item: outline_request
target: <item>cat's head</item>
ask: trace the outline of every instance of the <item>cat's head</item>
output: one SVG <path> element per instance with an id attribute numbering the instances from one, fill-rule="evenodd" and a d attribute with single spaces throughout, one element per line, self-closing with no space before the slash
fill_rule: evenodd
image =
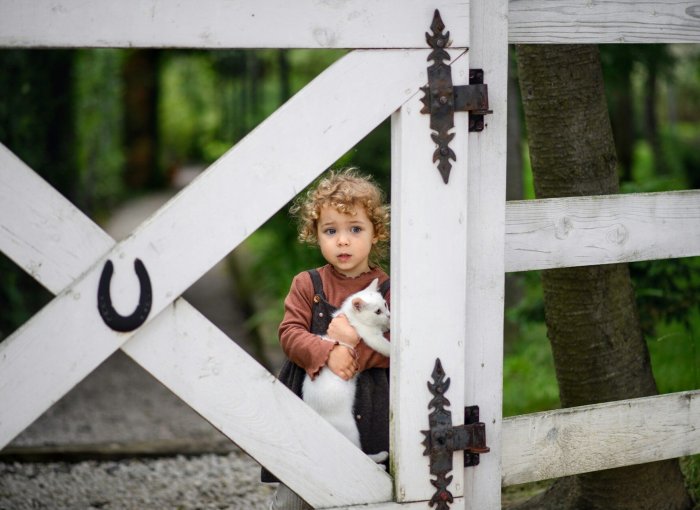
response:
<path id="1" fill-rule="evenodd" d="M 354 295 L 352 299 L 352 307 L 355 314 L 366 324 L 381 328 L 382 331 L 389 331 L 390 313 L 386 301 L 378 290 L 378 278 L 375 278 L 368 287 Z"/>

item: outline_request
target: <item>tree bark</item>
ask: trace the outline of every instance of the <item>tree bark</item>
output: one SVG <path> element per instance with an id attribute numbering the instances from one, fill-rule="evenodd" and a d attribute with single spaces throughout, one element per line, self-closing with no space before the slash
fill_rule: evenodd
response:
<path id="1" fill-rule="evenodd" d="M 598 49 L 591 45 L 518 45 L 518 68 L 537 198 L 609 194 L 618 192 L 615 150 L 604 94 Z M 566 407 L 652 395 L 657 393 L 646 345 L 642 336 L 627 264 L 544 270 L 542 276 L 547 329 L 552 349 L 562 405 Z M 673 460 L 591 473 L 560 479 L 544 494 L 520 507 L 530 509 L 587 510 L 677 510 L 690 508 L 692 503 L 684 485 L 677 461 Z"/>
<path id="2" fill-rule="evenodd" d="M 160 51 L 155 49 L 132 50 L 125 60 L 123 72 L 124 84 L 124 98 L 125 154 L 126 158 L 124 180 L 127 187 L 134 190 L 157 188 L 163 184 L 163 176 L 159 167 L 159 136 L 158 113 L 159 70 Z"/>

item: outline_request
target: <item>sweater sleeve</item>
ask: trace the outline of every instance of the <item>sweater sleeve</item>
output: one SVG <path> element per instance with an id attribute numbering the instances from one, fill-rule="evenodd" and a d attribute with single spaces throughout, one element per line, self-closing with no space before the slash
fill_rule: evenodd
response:
<path id="1" fill-rule="evenodd" d="M 282 349 L 288 358 L 306 371 L 309 376 L 314 377 L 327 362 L 333 343 L 324 341 L 317 335 L 310 332 L 314 291 L 310 276 L 305 271 L 295 277 L 284 303 L 284 317 L 279 327 L 278 333 Z"/>

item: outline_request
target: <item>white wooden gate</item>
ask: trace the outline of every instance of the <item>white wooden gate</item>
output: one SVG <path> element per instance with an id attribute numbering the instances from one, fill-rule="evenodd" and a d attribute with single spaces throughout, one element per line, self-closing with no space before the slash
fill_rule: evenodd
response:
<path id="1" fill-rule="evenodd" d="M 505 149 L 507 42 L 700 42 L 699 7 L 681 0 L 637 5 L 614 1 L 580 4 L 562 0 L 517 0 L 509 6 L 506 0 L 440 1 L 331 1 L 113 0 L 76 1 L 0 0 L 0 47 L 156 47 L 239 48 L 270 47 L 359 48 L 330 67 L 118 245 L 6 149 L 0 147 L 0 249 L 58 297 L 0 345 L 0 447 L 5 445 L 119 347 L 315 507 L 425 508 L 433 492 L 419 431 L 427 428 L 427 381 L 438 356 L 453 382 L 448 395 L 454 411 L 469 403 L 479 405 L 491 452 L 482 456 L 478 467 L 453 470 L 453 508 L 500 509 L 500 486 L 700 452 L 698 391 L 513 418 L 501 424 L 503 275 L 509 271 L 700 254 L 700 195 L 696 192 L 551 200 L 505 204 Z M 393 479 L 378 468 L 181 298 L 182 292 L 369 131 L 392 115 L 392 455 Z M 453 146 L 457 159 L 447 186 L 433 165 L 428 117 L 420 114 L 420 87 L 427 83 L 425 34 L 437 7 L 451 34 L 454 84 L 467 84 L 469 66 L 484 69 L 492 111 L 484 132 L 467 134 L 467 113 L 456 113 Z M 108 328 L 97 313 L 96 291 L 103 266 L 108 259 L 117 267 L 111 296 L 128 311 L 139 292 L 131 268 L 136 258 L 144 261 L 154 288 L 149 320 L 135 331 L 120 333 Z M 566 215 L 575 229 L 565 240 L 556 239 L 553 226 Z M 625 242 L 609 245 L 608 229 L 626 228 Z M 606 249 L 587 254 L 584 246 L 598 243 Z M 552 441 L 552 428 L 568 440 Z M 660 416 L 652 429 L 649 413 Z"/>

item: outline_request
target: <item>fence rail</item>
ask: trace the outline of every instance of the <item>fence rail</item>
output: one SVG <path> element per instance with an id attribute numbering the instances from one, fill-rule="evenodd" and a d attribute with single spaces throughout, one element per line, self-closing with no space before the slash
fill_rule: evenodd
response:
<path id="1" fill-rule="evenodd" d="M 506 210 L 505 263 L 509 272 L 696 256 L 700 255 L 700 190 L 565 198 L 508 202 Z"/>
<path id="2" fill-rule="evenodd" d="M 168 0 L 93 0 L 86 2 L 79 0 L 0 0 L 0 47 L 81 47 L 232 48 L 428 48 L 424 37 L 436 6 L 421 0 L 405 0 L 398 9 L 395 2 L 380 2 L 373 0 L 354 0 L 350 2 L 320 2 L 313 0 L 268 0 L 257 2 L 244 2 L 225 0 L 182 0 L 175 2 Z M 441 16 L 448 27 L 452 27 L 452 48 L 468 47 L 469 25 L 464 0 L 445 0 L 440 3 Z"/>
<path id="3" fill-rule="evenodd" d="M 511 0 L 509 4 L 509 43 L 540 44 L 544 43 L 565 44 L 638 43 L 700 43 L 700 2 L 684 0 L 667 0 L 644 2 L 620 0 L 585 1 L 577 0 Z"/>
<path id="4" fill-rule="evenodd" d="M 531 414 L 504 419 L 503 426 L 502 476 L 504 485 L 510 485 L 685 456 L 700 453 L 700 390 L 690 391 Z"/>
<path id="5" fill-rule="evenodd" d="M 0 47 L 132 47 L 243 48 L 425 48 L 426 21 L 431 19 L 434 6 L 420 0 L 406 0 L 399 9 L 392 8 L 393 3 L 362 0 L 346 3 L 273 0 L 243 5 L 225 0 L 191 0 L 175 2 L 164 0 L 95 0 L 88 2 L 73 0 L 0 0 Z M 533 44 L 550 43 L 700 43 L 700 1 L 670 0 L 655 2 L 633 2 L 622 0 L 583 2 L 579 0 L 510 0 L 508 42 Z M 441 14 L 447 26 L 461 29 L 453 31 L 452 47 L 457 48 L 469 47 L 468 21 L 464 16 L 464 1 L 449 0 L 439 3 Z"/>

